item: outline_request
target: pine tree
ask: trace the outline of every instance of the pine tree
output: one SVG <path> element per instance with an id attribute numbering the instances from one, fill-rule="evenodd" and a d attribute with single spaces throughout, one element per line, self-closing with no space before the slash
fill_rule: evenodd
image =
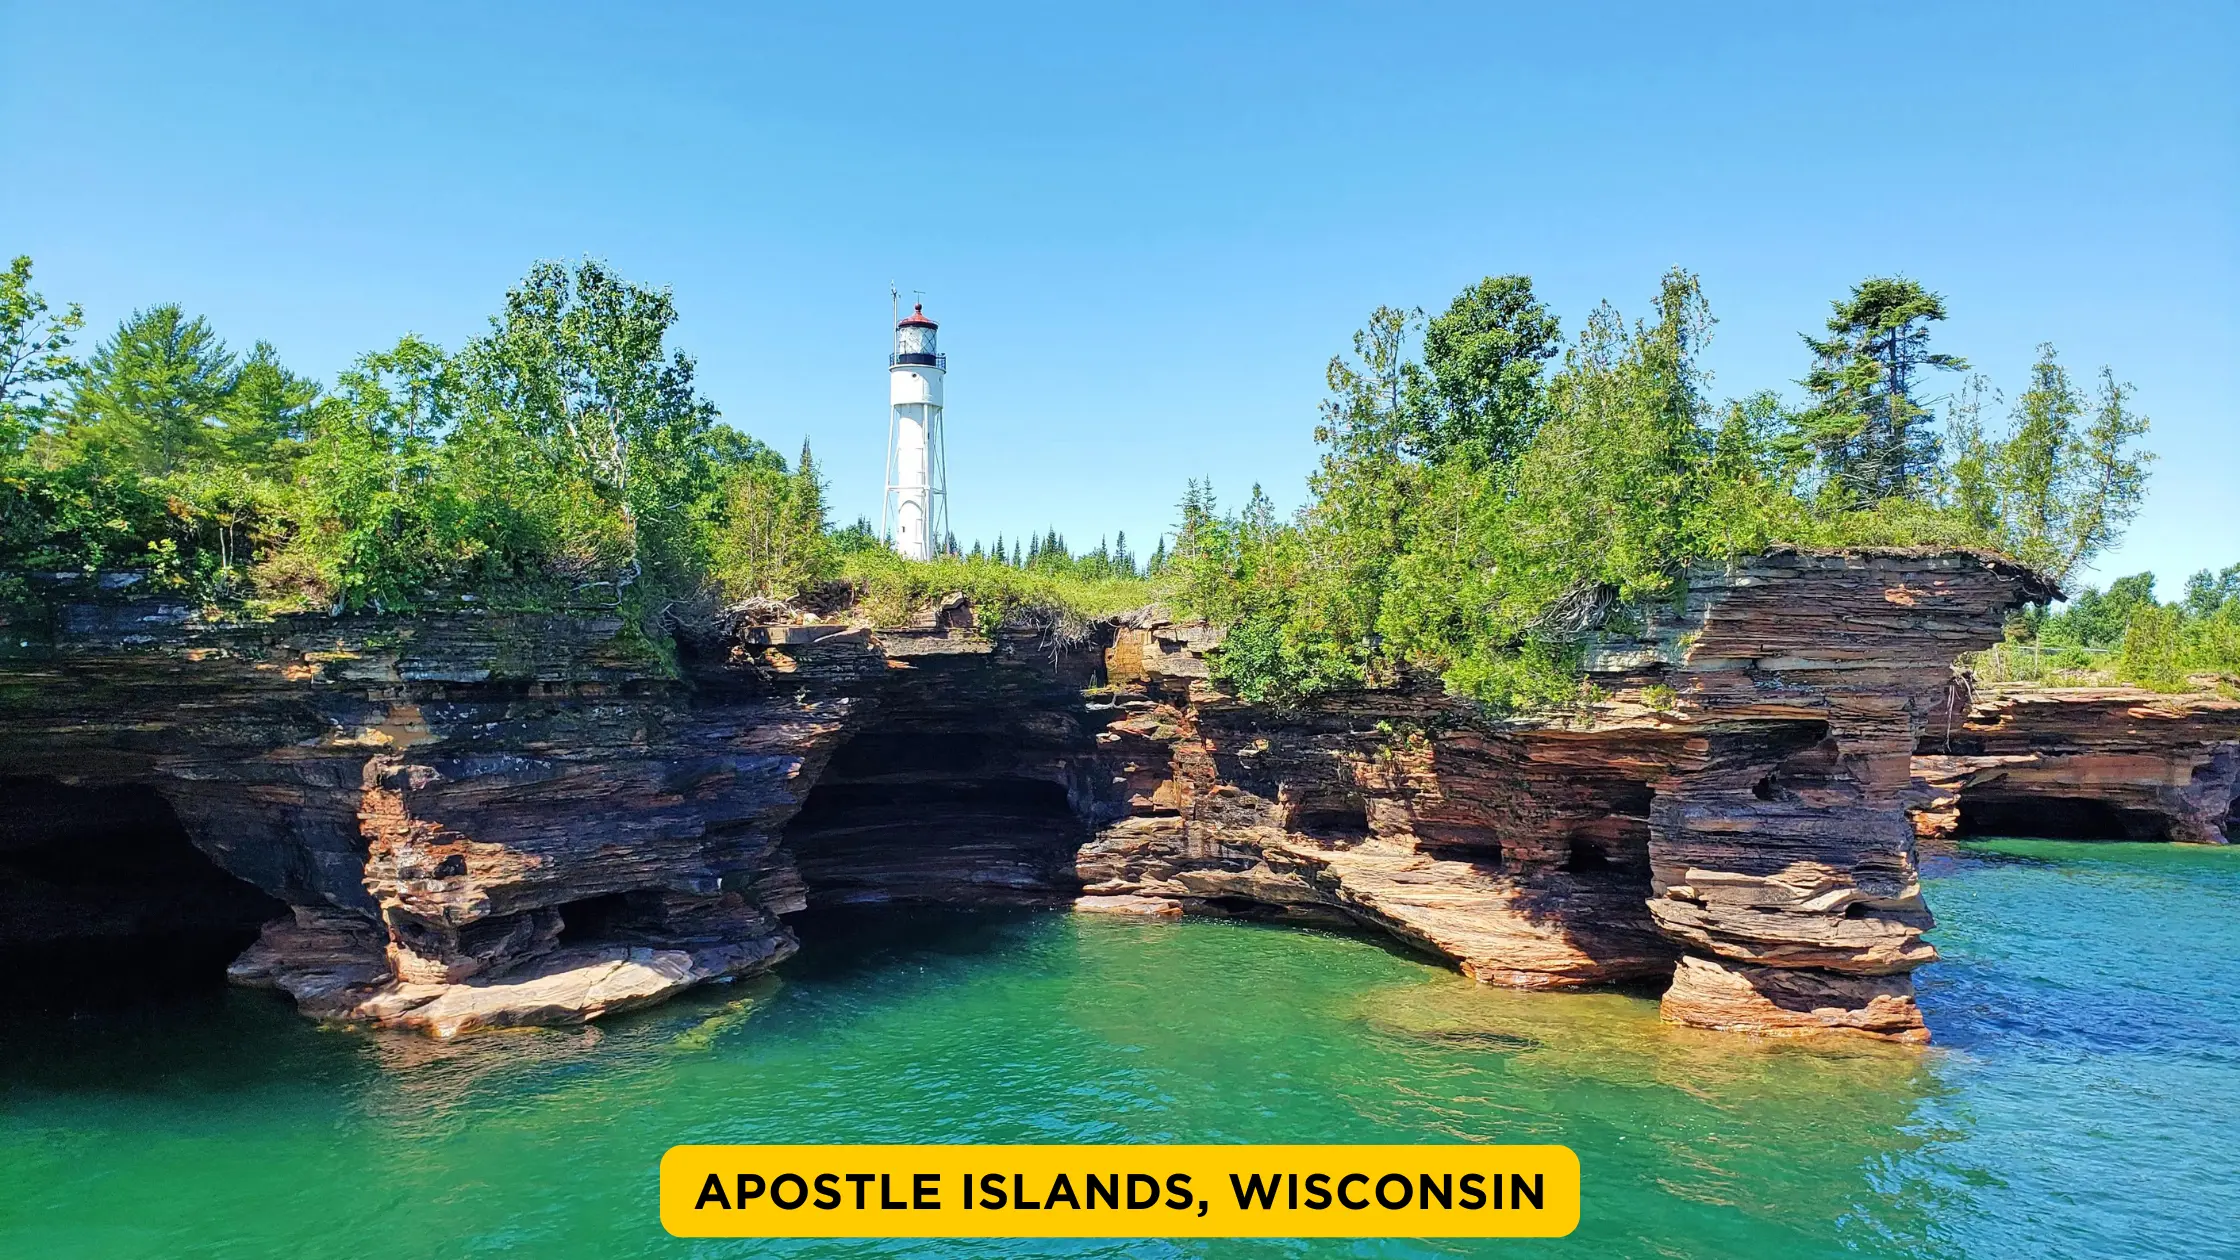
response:
<path id="1" fill-rule="evenodd" d="M 786 496 L 785 549 L 787 553 L 784 578 L 795 592 L 828 576 L 829 560 L 828 524 L 824 502 L 826 488 L 816 466 L 809 441 L 805 438 Z"/>
<path id="2" fill-rule="evenodd" d="M 251 468 L 267 468 L 282 460 L 304 434 L 305 419 L 322 394 L 318 383 L 294 374 L 281 365 L 273 345 L 259 340 L 234 373 L 220 415 L 221 429 L 217 439 L 230 463 Z"/>
<path id="3" fill-rule="evenodd" d="M 1835 302 L 1825 338 L 1804 337 L 1816 360 L 1804 382 L 1816 404 L 1798 416 L 1792 446 L 1814 450 L 1827 482 L 1852 502 L 1871 504 L 1894 498 L 1925 498 L 1940 460 L 1939 444 L 1922 393 L 1925 370 L 1965 370 L 1963 358 L 1929 350 L 1930 324 L 1947 318 L 1942 297 L 1903 277 L 1873 277 L 1856 284 L 1849 298 Z"/>
<path id="4" fill-rule="evenodd" d="M 234 358 L 202 317 L 188 318 L 175 303 L 133 312 L 90 358 L 72 399 L 65 437 L 73 446 L 106 450 L 154 476 L 177 471 L 209 450 L 232 383 Z"/>

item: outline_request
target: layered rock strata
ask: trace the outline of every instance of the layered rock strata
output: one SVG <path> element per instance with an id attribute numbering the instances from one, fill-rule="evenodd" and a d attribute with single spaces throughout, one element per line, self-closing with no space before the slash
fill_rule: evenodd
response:
<path id="1" fill-rule="evenodd" d="M 47 618 L 12 615 L 0 661 L 0 762 L 25 781 L 85 790 L 153 789 L 196 848 L 220 869 L 290 908 L 234 966 L 237 980 L 286 990 L 308 1014 L 454 1033 L 477 1027 L 569 1021 L 656 1000 L 696 983 L 765 969 L 797 948 L 779 916 L 802 906 L 803 886 L 779 836 L 845 728 L 856 701 L 841 688 L 808 698 L 740 668 L 698 687 L 673 675 L 611 615 L 289 618 L 252 625 L 207 625 L 161 601 L 58 601 Z M 51 862 L 91 862 L 111 836 L 58 837 L 25 839 Z"/>
<path id="2" fill-rule="evenodd" d="M 2211 692 L 2169 695 L 2128 688 L 2010 688 L 1985 693 L 1953 705 L 1954 715 L 1935 714 L 1912 763 L 1914 823 L 1921 836 L 1982 834 L 2227 843 L 2240 838 L 2234 798 L 2240 797 L 2240 702 Z"/>
<path id="3" fill-rule="evenodd" d="M 1243 703 L 1213 682 L 1218 635 L 1147 613 L 1092 628 L 1087 639 L 1032 629 L 980 636 L 968 608 L 944 607 L 915 629 L 726 624 L 682 633 L 669 660 L 608 614 L 299 619 L 224 627 L 128 593 L 55 598 L 43 620 L 14 615 L 0 650 L 0 753 L 12 774 L 58 792 L 131 788 L 161 798 L 198 854 L 287 909 L 232 966 L 236 980 L 286 990 L 308 1014 L 454 1034 L 480 1027 L 584 1020 L 773 965 L 798 947 L 781 917 L 811 903 L 1073 904 L 1085 911 L 1248 914 L 1373 926 L 1491 983 L 1542 987 L 1666 982 L 1667 1017 L 1706 1027 L 1924 1037 L 1908 973 L 1933 957 L 1912 858 L 1908 764 L 1959 653 L 1991 642 L 2007 609 L 2049 591 L 2028 573 L 1978 555 L 1780 553 L 1688 578 L 1685 602 L 1601 630 L 1589 662 L 1596 698 L 1560 718 L 1492 723 L 1418 677 L 1288 710 Z M 9 845 L 66 863 L 89 842 L 26 823 Z"/>
<path id="4" fill-rule="evenodd" d="M 784 834 L 816 906 L 910 902 L 970 905 L 1064 906 L 1079 891 L 1073 863 L 1095 811 L 1091 767 L 1105 713 L 1083 698 L 1099 677 L 1101 659 L 1095 641 L 1056 651 L 1032 633 L 982 637 L 961 626 L 882 630 L 877 637 L 878 685 L 860 690 L 854 722 Z M 830 647 L 799 653 L 801 665 L 812 671 L 832 665 Z"/>
<path id="5" fill-rule="evenodd" d="M 1906 810 L 1911 753 L 1946 691 L 1952 658 L 1995 640 L 2008 609 L 2051 592 L 2034 574 L 1974 555 L 1821 555 L 1790 551 L 1690 578 L 1684 607 L 1657 611 L 1636 635 L 1604 635 L 1588 666 L 1605 698 L 1571 719 L 1484 725 L 1424 685 L 1332 698 L 1293 714 L 1242 705 L 1210 685 L 1204 631 L 1159 624 L 1120 627 L 1109 667 L 1128 715 L 1103 736 L 1129 814 L 1104 825 L 1080 862 L 1092 910 L 1162 898 L 1185 908 L 1269 907 L 1286 914 L 1338 912 L 1449 957 L 1481 981 L 1550 987 L 1672 976 L 1662 1003 L 1668 1019 L 1706 1027 L 1778 1031 L 1843 1030 L 1902 1040 L 1926 1039 L 1909 972 L 1933 959 Z"/>

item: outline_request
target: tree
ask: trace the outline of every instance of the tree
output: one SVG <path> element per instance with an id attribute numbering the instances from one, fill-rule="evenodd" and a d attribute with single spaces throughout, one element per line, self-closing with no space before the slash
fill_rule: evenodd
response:
<path id="1" fill-rule="evenodd" d="M 1946 472 L 1945 500 L 1972 531 L 1989 540 L 1998 537 L 2000 525 L 1999 487 L 1996 483 L 2000 456 L 1997 443 L 1988 435 L 1983 422 L 1984 408 L 1999 401 L 1997 394 L 1982 375 L 1970 375 L 1952 397 L 1948 407 L 1945 446 L 1950 462 Z"/>
<path id="2" fill-rule="evenodd" d="M 2183 602 L 2187 615 L 2196 618 L 2206 618 L 2215 614 L 2229 602 L 2240 600 L 2240 564 L 2234 564 L 2220 571 L 2201 570 L 2188 577 Z"/>
<path id="3" fill-rule="evenodd" d="M 358 422 L 410 464 L 419 461 L 452 430 L 463 405 L 462 382 L 456 365 L 438 346 L 408 333 L 392 349 L 364 354 L 338 377 L 339 392 Z"/>
<path id="4" fill-rule="evenodd" d="M 318 383 L 290 372 L 280 363 L 274 346 L 260 340 L 236 369 L 219 412 L 219 432 L 216 437 L 222 459 L 231 464 L 256 470 L 273 470 L 284 464 L 305 432 L 306 418 L 323 393 Z"/>
<path id="5" fill-rule="evenodd" d="M 1425 431 L 1430 379 L 1407 355 L 1408 344 L 1422 325 L 1421 311 L 1379 306 L 1352 338 L 1353 357 L 1333 356 L 1325 370 L 1329 396 L 1321 402 L 1315 437 L 1324 450 L 1309 483 L 1314 497 L 1301 520 L 1307 531 L 1309 587 L 1294 612 L 1323 625 L 1315 634 L 1336 643 L 1353 644 L 1366 640 L 1377 618 L 1377 602 L 1393 558 L 1406 549 L 1422 468 L 1409 458 Z"/>
<path id="6" fill-rule="evenodd" d="M 852 524 L 833 533 L 831 538 L 835 551 L 842 555 L 852 555 L 882 550 L 885 546 L 874 523 L 866 516 L 860 516 Z"/>
<path id="7" fill-rule="evenodd" d="M 2185 658 L 2185 625 L 2183 613 L 2177 606 L 2162 606 L 2149 601 L 2130 610 L 2115 657 L 2114 672 L 2121 681 L 2156 691 L 2173 692 L 2186 689 Z"/>
<path id="8" fill-rule="evenodd" d="M 2156 605 L 2153 573 L 2147 572 L 2114 579 L 2105 593 L 2089 585 L 2074 596 L 2061 611 L 2045 618 L 2038 636 L 2049 645 L 2070 645 L 2101 649 L 2115 647 L 2121 640 L 2128 623 L 2139 609 Z"/>
<path id="9" fill-rule="evenodd" d="M 2126 406 L 2134 387 L 2116 382 L 2111 368 L 2102 367 L 2095 415 L 2070 461 L 2077 495 L 2055 573 L 2066 576 L 2116 543 L 2143 503 L 2147 469 L 2154 455 L 2131 450 L 2134 443 L 2148 431 L 2149 421 Z"/>
<path id="10" fill-rule="evenodd" d="M 1332 356 L 1325 374 L 1330 396 L 1319 405 L 1322 417 L 1314 436 L 1326 448 L 1319 476 L 1346 481 L 1364 470 L 1385 468 L 1422 440 L 1426 427 L 1423 417 L 1428 381 L 1421 367 L 1407 358 L 1407 345 L 1422 327 L 1422 312 L 1382 306 L 1371 312 L 1367 324 L 1353 335 L 1354 357 Z"/>
<path id="11" fill-rule="evenodd" d="M 1925 370 L 1964 370 L 1968 364 L 1962 358 L 1929 350 L 1930 325 L 1947 317 L 1942 297 L 1903 277 L 1873 277 L 1854 286 L 1849 298 L 1835 302 L 1825 338 L 1803 337 L 1816 359 L 1804 382 L 1816 404 L 1798 417 L 1796 440 L 1817 452 L 1828 483 L 1851 501 L 1871 504 L 1894 498 L 1923 498 L 1939 458 L 1938 445 L 1921 392 Z"/>
<path id="12" fill-rule="evenodd" d="M 0 273 L 0 463 L 20 451 L 51 415 L 57 391 L 73 380 L 79 368 L 69 353 L 75 337 L 83 325 L 82 312 L 76 303 L 53 315 L 44 296 L 31 288 L 32 259 L 18 255 L 5 273 Z"/>
<path id="13" fill-rule="evenodd" d="M 1444 314 L 1430 321 L 1423 334 L 1424 365 L 1431 375 L 1432 406 L 1423 409 L 1414 445 L 1419 455 L 1434 462 L 1462 450 L 1493 461 L 1512 457 L 1529 438 L 1541 419 L 1543 365 L 1560 353 L 1560 322 L 1534 296 L 1530 277 L 1509 275 L 1486 278 L 1458 295 Z"/>
<path id="14" fill-rule="evenodd" d="M 2083 424 L 2086 402 L 2049 344 L 2041 346 L 2029 387 L 2017 401 L 2010 433 L 1994 453 L 1992 478 L 1998 493 L 2005 549 L 2060 580 L 2114 544 L 2141 506 L 2150 454 L 2131 449 L 2148 428 L 2148 420 L 2129 409 L 2130 386 L 2118 384 L 2110 370 L 2102 370 L 2099 400 L 2090 424 Z"/>
<path id="15" fill-rule="evenodd" d="M 1662 279 L 1653 321 L 1630 328 L 1607 308 L 1591 317 L 1579 347 L 1550 391 L 1559 430 L 1520 471 L 1514 516 L 1527 536 L 1537 536 L 1532 565 L 1569 583 L 1589 581 L 1615 587 L 1625 599 L 1663 592 L 1675 566 L 1703 549 L 1692 535 L 1712 443 L 1698 357 L 1715 323 L 1695 275 L 1675 268 Z M 1569 548 L 1575 555 L 1552 554 L 1541 547 Z"/>
<path id="16" fill-rule="evenodd" d="M 740 467 L 728 490 L 726 523 L 718 545 L 718 566 L 731 596 L 794 597 L 831 578 L 837 570 L 838 548 L 829 531 L 825 505 L 826 486 L 817 468 L 810 445 L 806 440 L 793 470 L 760 462 Z"/>
<path id="17" fill-rule="evenodd" d="M 687 557 L 676 554 L 687 499 L 716 492 L 706 450 L 717 410 L 696 393 L 692 358 L 665 350 L 664 338 L 678 317 L 670 291 L 643 288 L 622 280 L 597 261 L 585 260 L 571 272 L 559 263 L 541 263 L 507 296 L 505 312 L 462 355 L 478 423 L 517 433 L 543 450 L 548 458 L 580 473 L 618 511 L 627 558 L 615 585 L 628 588 L 650 558 L 673 571 L 664 576 L 680 581 Z"/>
<path id="18" fill-rule="evenodd" d="M 134 312 L 92 355 L 77 381 L 65 426 L 64 441 L 81 450 L 104 453 L 149 475 L 169 474 L 216 447 L 233 379 L 234 358 L 202 317 L 188 318 L 176 303 Z"/>

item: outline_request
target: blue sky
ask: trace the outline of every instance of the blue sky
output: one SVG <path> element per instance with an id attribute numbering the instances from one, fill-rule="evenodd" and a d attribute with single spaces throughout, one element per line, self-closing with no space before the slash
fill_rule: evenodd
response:
<path id="1" fill-rule="evenodd" d="M 838 517 L 877 512 L 884 435 L 888 282 L 923 291 L 951 356 L 949 449 L 955 530 L 963 540 L 1056 527 L 1077 545 L 1122 528 L 1146 551 L 1190 476 L 1210 476 L 1229 502 L 1259 482 L 1286 508 L 1301 499 L 1324 364 L 1377 303 L 1438 308 L 1482 274 L 1525 271 L 1572 330 L 1600 298 L 1640 314 L 1666 266 L 1698 270 L 1720 322 L 1708 358 L 1722 393 L 1793 386 L 1829 300 L 1866 274 L 1909 273 L 1949 299 L 1940 341 L 2016 393 L 2037 343 L 2052 340 L 2080 373 L 2108 363 L 2135 385 L 2159 455 L 2146 512 L 2101 574 L 2155 568 L 2168 598 L 2186 571 L 2240 561 L 2233 374 L 2240 343 L 2240 6 L 2014 4 L 1937 6 L 1687 5 L 883 6 L 876 20 L 824 16 L 824 6 L 34 4 L 0 0 L 0 253 L 31 253 L 49 297 L 81 301 L 98 332 L 139 304 L 182 301 L 240 346 L 262 337 L 320 377 L 410 329 L 452 345 L 475 333 L 533 260 L 597 255 L 633 279 L 673 287 L 683 316 L 677 337 L 728 420 L 789 452 L 808 436 L 832 480 Z"/>

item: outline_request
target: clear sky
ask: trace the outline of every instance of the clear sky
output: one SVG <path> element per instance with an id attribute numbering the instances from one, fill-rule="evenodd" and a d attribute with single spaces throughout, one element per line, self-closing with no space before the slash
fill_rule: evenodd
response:
<path id="1" fill-rule="evenodd" d="M 2240 561 L 2234 372 L 2240 349 L 2240 5 L 1819 5 L 879 6 L 876 19 L 840 20 L 837 6 L 0 3 L 0 254 L 31 253 L 50 299 L 81 301 L 97 333 L 137 306 L 170 300 L 207 315 L 235 345 L 269 338 L 296 368 L 322 377 L 410 329 L 453 346 L 476 332 L 532 261 L 596 255 L 636 281 L 673 286 L 704 389 L 730 421 L 788 452 L 811 438 L 833 484 L 836 517 L 878 512 L 890 283 L 923 292 L 951 357 L 948 438 L 955 533 L 963 540 L 1056 527 L 1078 546 L 1121 528 L 1146 552 L 1190 476 L 1211 476 L 1229 503 L 1260 481 L 1285 508 L 1301 499 L 1324 364 L 1377 303 L 1437 308 L 1485 273 L 1528 272 L 1571 331 L 1597 299 L 1640 314 L 1668 265 L 1697 269 L 1720 322 L 1709 356 L 1721 392 L 1794 387 L 1829 300 L 1866 274 L 1908 273 L 1945 295 L 1953 312 L 1938 338 L 2016 394 L 2036 344 L 2050 339 L 2081 374 L 2108 363 L 2135 385 L 2159 455 L 2146 512 L 2100 575 L 2154 568 L 2169 598 L 2186 571 Z"/>

